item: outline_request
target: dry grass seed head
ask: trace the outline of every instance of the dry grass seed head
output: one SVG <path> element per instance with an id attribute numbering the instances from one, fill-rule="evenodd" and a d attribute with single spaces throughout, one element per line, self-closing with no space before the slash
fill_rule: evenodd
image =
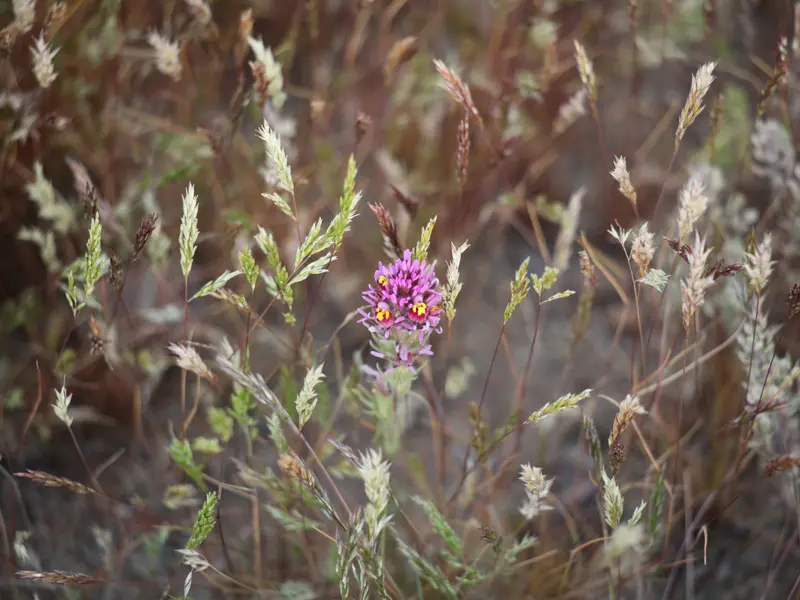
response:
<path id="1" fill-rule="evenodd" d="M 68 489 L 75 493 L 83 495 L 97 493 L 92 489 L 82 484 L 63 477 L 58 477 L 42 471 L 27 470 L 24 472 L 15 473 L 15 476 L 30 479 L 42 485 L 49 487 L 59 487 Z"/>

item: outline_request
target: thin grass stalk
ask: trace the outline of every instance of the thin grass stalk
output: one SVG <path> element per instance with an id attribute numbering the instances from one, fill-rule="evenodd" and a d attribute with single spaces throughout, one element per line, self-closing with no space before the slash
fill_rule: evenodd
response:
<path id="1" fill-rule="evenodd" d="M 101 495 L 106 496 L 106 494 L 99 482 L 96 478 L 86 459 L 84 454 L 79 445 L 71 426 L 67 425 L 68 430 L 74 446 L 84 467 L 89 475 L 92 484 Z"/>
<path id="2" fill-rule="evenodd" d="M 183 339 L 188 340 L 188 274 L 184 276 L 184 294 L 183 327 Z M 186 387 L 187 376 L 185 370 L 181 368 L 180 395 L 180 404 L 181 420 L 183 423 L 185 419 Z M 179 439 L 183 441 L 184 430 L 182 429 L 179 433 Z"/>
<path id="3" fill-rule="evenodd" d="M 503 338 L 505 329 L 505 322 L 501 327 L 488 369 L 483 384 L 478 406 L 478 416 L 482 419 L 482 408 L 484 404 L 492 371 L 494 367 L 501 342 Z M 458 494 L 468 475 L 468 462 L 470 451 L 469 445 L 465 451 L 461 470 L 462 474 L 459 482 L 447 503 L 448 506 Z M 479 458 L 476 455 L 476 460 Z"/>
<path id="4" fill-rule="evenodd" d="M 519 453 L 521 446 L 522 426 L 526 420 L 523 417 L 522 411 L 527 384 L 527 380 L 532 360 L 536 342 L 538 336 L 541 311 L 541 301 L 538 300 L 535 320 L 533 337 L 530 345 L 525 367 L 521 375 L 517 393 L 515 399 L 514 409 L 517 414 L 517 434 L 514 447 L 516 453 Z"/>
<path id="5" fill-rule="evenodd" d="M 678 409 L 679 413 L 675 445 L 675 452 L 673 472 L 673 479 L 676 489 L 679 483 L 677 477 L 680 462 L 681 440 L 681 436 L 683 413 L 683 406 L 685 399 L 685 392 L 686 386 L 684 385 L 681 390 L 681 396 L 679 402 Z M 670 501 L 668 515 L 668 521 L 666 531 L 664 538 L 664 554 L 666 555 L 668 542 L 672 524 L 673 510 L 673 500 L 671 496 Z M 686 358 L 688 354 L 689 334 L 688 328 L 685 333 L 682 377 L 685 376 L 686 368 Z"/>
<path id="6" fill-rule="evenodd" d="M 677 154 L 680 146 L 680 142 L 675 145 L 671 156 L 666 175 L 662 184 L 660 190 L 656 203 L 652 212 L 653 217 L 656 217 L 665 192 L 666 186 L 671 175 Z"/>

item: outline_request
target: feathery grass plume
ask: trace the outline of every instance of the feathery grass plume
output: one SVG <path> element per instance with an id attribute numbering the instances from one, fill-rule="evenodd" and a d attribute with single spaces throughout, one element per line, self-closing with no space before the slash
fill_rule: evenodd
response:
<path id="1" fill-rule="evenodd" d="M 219 445 L 219 441 L 217 438 L 201 436 L 192 439 L 192 450 L 201 454 L 219 454 L 222 450 L 222 446 Z"/>
<path id="2" fill-rule="evenodd" d="M 376 204 L 369 204 L 369 207 L 378 220 L 383 239 L 384 250 L 389 257 L 394 260 L 402 256 L 402 247 L 399 240 L 397 226 L 395 220 L 386 208 L 381 203 Z"/>
<path id="3" fill-rule="evenodd" d="M 158 213 L 153 212 L 148 214 L 142 221 L 136 233 L 133 246 L 131 258 L 131 262 L 135 262 L 139 258 L 153 233 L 155 230 L 159 217 Z"/>
<path id="4" fill-rule="evenodd" d="M 629 525 L 635 525 L 641 522 L 642 517 L 645 509 L 647 505 L 647 502 L 643 500 L 634 510 L 633 514 L 629 519 L 627 523 Z"/>
<path id="5" fill-rule="evenodd" d="M 32 29 L 35 20 L 36 4 L 36 0 L 12 0 L 12 4 L 14 17 L 14 25 L 19 34 L 23 35 Z"/>
<path id="6" fill-rule="evenodd" d="M 37 554 L 31 549 L 27 543 L 31 535 L 30 531 L 17 530 L 14 537 L 13 547 L 18 566 L 27 566 L 33 569 L 41 569 L 41 562 Z"/>
<path id="7" fill-rule="evenodd" d="M 511 296 L 510 300 L 505 309 L 504 314 L 504 324 L 508 322 L 516 309 L 526 297 L 530 289 L 530 281 L 528 275 L 529 258 L 525 258 L 516 272 L 514 280 L 510 284 Z"/>
<path id="8" fill-rule="evenodd" d="M 444 81 L 446 89 L 456 103 L 457 102 L 468 113 L 476 117 L 482 125 L 482 119 L 473 101 L 469 87 L 463 81 L 456 73 L 449 68 L 439 59 L 434 59 L 434 66 Z"/>
<path id="9" fill-rule="evenodd" d="M 591 60 L 587 56 L 585 49 L 579 41 L 573 40 L 575 51 L 575 57 L 581 80 L 588 94 L 589 99 L 592 104 L 595 104 L 597 100 L 597 94 L 596 77 Z"/>
<path id="10" fill-rule="evenodd" d="M 742 386 L 746 392 L 745 407 L 746 416 L 753 419 L 753 435 L 748 445 L 766 457 L 773 454 L 775 432 L 785 427 L 786 411 L 780 408 L 787 406 L 795 410 L 800 404 L 797 396 L 793 391 L 793 383 L 800 374 L 800 369 L 788 353 L 778 357 L 774 340 L 779 327 L 770 325 L 761 303 L 752 297 L 746 306 L 746 319 L 736 336 L 737 356 L 744 372 L 749 374 L 749 379 L 745 377 Z"/>
<path id="11" fill-rule="evenodd" d="M 565 290 L 554 294 L 550 296 L 544 300 L 540 300 L 540 305 L 548 303 L 568 297 L 569 297 L 575 294 L 575 290 Z"/>
<path id="12" fill-rule="evenodd" d="M 394 43 L 387 53 L 383 66 L 384 76 L 388 82 L 398 67 L 404 64 L 414 56 L 418 52 L 419 48 L 418 39 L 414 36 L 407 36 Z"/>
<path id="13" fill-rule="evenodd" d="M 432 502 L 418 495 L 412 498 L 415 503 L 423 509 L 433 529 L 445 543 L 452 556 L 457 558 L 462 556 L 464 550 L 462 542 L 460 538 L 441 513 Z"/>
<path id="14" fill-rule="evenodd" d="M 70 573 L 62 571 L 41 572 L 37 571 L 17 571 L 16 576 L 22 579 L 48 584 L 65 586 L 84 585 L 102 582 L 105 580 L 91 576 L 78 573 Z"/>
<path id="15" fill-rule="evenodd" d="M 608 440 L 609 448 L 619 441 L 622 435 L 636 414 L 641 415 L 648 413 L 641 405 L 638 396 L 631 396 L 629 393 L 624 400 L 620 403 L 618 412 L 614 420 L 611 433 Z"/>
<path id="16" fill-rule="evenodd" d="M 83 306 L 78 297 L 78 291 L 74 279 L 73 269 L 69 269 L 67 272 L 67 284 L 65 292 L 66 298 L 75 318 L 77 317 L 77 314 Z"/>
<path id="17" fill-rule="evenodd" d="M 17 238 L 22 241 L 28 241 L 36 244 L 39 248 L 41 258 L 47 269 L 51 273 L 56 274 L 63 268 L 57 254 L 56 240 L 54 232 L 50 230 L 43 232 L 41 229 L 33 227 L 20 227 Z"/>
<path id="18" fill-rule="evenodd" d="M 82 484 L 66 478 L 55 476 L 45 472 L 31 470 L 29 469 L 24 472 L 20 472 L 13 474 L 17 477 L 27 478 L 32 480 L 47 487 L 60 487 L 68 489 L 73 492 L 81 495 L 96 494 L 96 491 Z"/>
<path id="19" fill-rule="evenodd" d="M 101 250 L 102 227 L 97 213 L 90 224 L 89 235 L 87 242 L 87 249 L 85 258 L 83 271 L 84 279 L 84 302 L 88 301 L 94 290 L 96 283 L 101 277 L 104 265 L 101 259 Z"/>
<path id="20" fill-rule="evenodd" d="M 451 241 L 452 260 L 447 263 L 447 280 L 442 290 L 442 305 L 450 323 L 452 322 L 456 313 L 455 304 L 457 298 L 462 288 L 462 283 L 459 279 L 459 272 L 461 256 L 470 246 L 466 241 L 457 248 Z"/>
<path id="21" fill-rule="evenodd" d="M 279 187 L 290 194 L 294 196 L 294 186 L 290 167 L 288 162 L 288 158 L 282 146 L 280 137 L 270 126 L 265 118 L 257 133 L 258 137 L 265 143 L 265 148 L 267 156 L 274 164 L 276 169 Z"/>
<path id="22" fill-rule="evenodd" d="M 610 446 L 608 463 L 611 470 L 611 476 L 615 477 L 621 468 L 627 458 L 627 449 L 622 442 L 617 441 Z"/>
<path id="23" fill-rule="evenodd" d="M 255 408 L 254 395 L 248 388 L 243 387 L 237 382 L 234 386 L 234 391 L 231 395 L 231 405 L 227 412 L 243 431 L 245 439 L 249 441 L 253 439 L 257 436 L 257 430 L 253 429 L 257 423 L 257 419 L 252 414 Z"/>
<path id="24" fill-rule="evenodd" d="M 581 87 L 564 103 L 560 106 L 555 120 L 553 124 L 553 133 L 558 135 L 564 132 L 582 117 L 587 114 L 587 103 L 588 93 L 585 87 Z"/>
<path id="25" fill-rule="evenodd" d="M 245 55 L 249 44 L 248 39 L 252 33 L 254 23 L 253 12 L 252 8 L 248 8 L 241 13 L 239 19 L 238 33 L 236 45 L 234 49 L 234 54 L 237 65 L 242 66 Z"/>
<path id="26" fill-rule="evenodd" d="M 72 423 L 72 417 L 69 416 L 68 411 L 71 401 L 72 395 L 67 393 L 65 386 L 63 382 L 61 390 L 55 389 L 56 397 L 56 401 L 54 405 L 54 411 L 57 417 L 68 427 L 70 427 Z"/>
<path id="27" fill-rule="evenodd" d="M 703 110 L 703 100 L 715 78 L 712 74 L 717 64 L 716 61 L 703 64 L 692 77 L 690 90 L 680 116 L 678 125 L 675 136 L 675 148 L 679 145 L 688 129 Z"/>
<path id="28" fill-rule="evenodd" d="M 524 517 L 528 520 L 533 520 L 539 513 L 552 509 L 549 505 L 543 503 L 543 501 L 548 495 L 553 479 L 546 479 L 542 469 L 538 467 L 533 467 L 529 464 L 523 464 L 521 468 L 521 473 L 519 478 L 524 484 L 526 492 L 526 499 L 520 510 Z"/>
<path id="29" fill-rule="evenodd" d="M 251 288 L 251 291 L 254 291 L 258 278 L 259 270 L 249 246 L 239 253 L 239 259 L 241 270 L 249 284 Z"/>
<path id="30" fill-rule="evenodd" d="M 193 451 L 203 454 L 218 454 L 222 452 L 222 449 L 220 445 L 220 441 L 216 438 L 210 437 L 199 436 L 192 439 L 191 443 Z"/>
<path id="31" fill-rule="evenodd" d="M 609 570 L 614 581 L 617 582 L 624 577 L 629 578 L 640 572 L 646 553 L 647 547 L 644 528 L 641 524 L 625 523 L 614 529 L 610 539 L 604 544 L 602 556 L 606 566 Z"/>
<path id="32" fill-rule="evenodd" d="M 611 226 L 607 232 L 621 245 L 627 257 L 628 253 L 626 244 L 632 232 L 630 229 L 625 229 L 620 226 L 611 225 Z"/>
<path id="33" fill-rule="evenodd" d="M 289 446 L 283 433 L 280 416 L 277 413 L 273 413 L 267 420 L 268 430 L 270 439 L 279 454 L 287 454 L 289 451 Z"/>
<path id="34" fill-rule="evenodd" d="M 343 541 L 337 528 L 336 537 L 337 558 L 335 566 L 335 572 L 341 597 L 346 598 L 351 598 L 350 587 L 351 573 L 355 572 L 354 564 L 359 553 L 360 542 L 363 538 L 364 521 L 359 508 L 351 517 L 350 521 L 347 528 L 347 537 Z"/>
<path id="35" fill-rule="evenodd" d="M 48 88 L 58 77 L 53 64 L 53 60 L 59 51 L 59 49 L 52 49 L 49 43 L 44 38 L 44 34 L 40 32 L 40 36 L 36 39 L 35 45 L 31 47 L 31 53 L 33 65 L 33 72 L 40 87 L 44 89 Z"/>
<path id="36" fill-rule="evenodd" d="M 689 274 L 681 283 L 682 301 L 682 314 L 684 327 L 688 333 L 694 315 L 703 305 L 706 292 L 713 282 L 713 277 L 706 276 L 705 263 L 712 250 L 706 250 L 704 241 L 696 232 L 695 244 L 688 256 Z"/>
<path id="37" fill-rule="evenodd" d="M 203 571 L 211 566 L 207 559 L 201 554 L 197 550 L 182 548 L 175 551 L 181 556 L 181 563 L 189 567 L 192 571 L 199 572 Z"/>
<path id="38" fill-rule="evenodd" d="M 670 247 L 683 261 L 688 263 L 688 258 L 691 251 L 691 247 L 685 244 L 683 244 L 678 240 L 665 237 L 664 239 Z"/>
<path id="39" fill-rule="evenodd" d="M 202 379 L 212 381 L 214 378 L 213 374 L 204 362 L 197 351 L 193 346 L 187 344 L 171 343 L 167 348 L 177 357 L 177 365 L 184 370 L 194 373 Z"/>
<path id="40" fill-rule="evenodd" d="M 388 505 L 388 501 L 390 493 L 389 483 L 390 479 L 390 465 L 388 461 L 384 461 L 380 450 L 368 449 L 367 454 L 360 454 L 358 470 L 365 487 L 365 492 L 369 501 L 364 513 L 369 543 L 374 544 L 381 532 L 390 520 L 390 516 L 383 517 Z"/>
<path id="41" fill-rule="evenodd" d="M 193 17 L 198 23 L 200 25 L 204 27 L 211 22 L 212 15 L 211 10 L 204 0 L 185 0 L 191 12 Z"/>
<path id="42" fill-rule="evenodd" d="M 168 510 L 175 510 L 183 508 L 195 507 L 199 504 L 199 500 L 196 489 L 193 485 L 186 483 L 182 484 L 175 484 L 168 487 L 164 492 L 162 499 L 162 503 Z"/>
<path id="43" fill-rule="evenodd" d="M 294 269 L 300 268 L 304 260 L 310 256 L 320 251 L 324 248 L 325 238 L 322 232 L 322 219 L 318 218 L 311 226 L 305 238 L 296 249 L 294 261 Z"/>
<path id="44" fill-rule="evenodd" d="M 194 571 L 190 569 L 184 581 L 183 596 L 184 599 L 190 598 L 189 593 L 190 595 L 192 587 L 193 581 L 193 577 Z"/>
<path id="45" fill-rule="evenodd" d="M 602 475 L 604 494 L 603 498 L 604 510 L 604 517 L 606 522 L 612 530 L 619 526 L 623 513 L 624 500 L 620 489 L 614 478 L 608 476 L 603 470 Z"/>
<path id="46" fill-rule="evenodd" d="M 193 261 L 197 246 L 197 240 L 199 235 L 198 220 L 198 199 L 195 193 L 194 185 L 190 181 L 182 198 L 182 215 L 179 233 L 179 243 L 181 259 L 181 267 L 184 278 L 188 278 L 190 272 L 192 268 Z"/>
<path id="47" fill-rule="evenodd" d="M 745 262 L 744 269 L 747 275 L 750 286 L 756 294 L 760 294 L 766 286 L 773 269 L 775 262 L 771 260 L 771 234 L 766 234 L 762 240 L 755 248 L 753 252 L 745 254 Z"/>
<path id="48" fill-rule="evenodd" d="M 659 292 L 663 292 L 669 281 L 669 277 L 663 270 L 657 269 L 650 269 L 644 276 L 636 281 L 654 288 Z"/>
<path id="49" fill-rule="evenodd" d="M 716 262 L 708 269 L 707 274 L 711 276 L 715 281 L 721 277 L 732 277 L 744 269 L 744 265 L 736 263 L 727 264 L 722 260 Z"/>
<path id="50" fill-rule="evenodd" d="M 427 259 L 427 255 L 430 245 L 432 233 L 438 216 L 434 215 L 429 221 L 423 229 L 421 233 L 420 238 L 413 251 L 413 258 L 416 260 L 422 261 Z"/>
<path id="51" fill-rule="evenodd" d="M 177 41 L 172 42 L 156 31 L 151 31 L 148 35 L 148 42 L 155 52 L 156 68 L 163 74 L 168 76 L 176 81 L 180 80 L 182 68 L 180 54 L 180 47 Z"/>
<path id="52" fill-rule="evenodd" d="M 225 286 L 229 281 L 243 273 L 238 270 L 231 272 L 226 270 L 215 279 L 203 285 L 188 301 L 192 301 L 198 298 L 213 295 Z"/>
<path id="53" fill-rule="evenodd" d="M 288 418 L 288 414 L 276 395 L 266 384 L 263 377 L 259 374 L 250 372 L 245 373 L 239 366 L 225 355 L 219 354 L 216 360 L 221 369 L 237 384 L 252 394 L 256 401 L 280 412 L 282 416 Z"/>
<path id="54" fill-rule="evenodd" d="M 220 288 L 211 294 L 211 296 L 220 300 L 232 306 L 246 315 L 247 314 L 252 312 L 247 300 L 244 296 L 235 293 L 225 288 Z"/>
<path id="55" fill-rule="evenodd" d="M 185 548 L 188 549 L 195 549 L 206 539 L 213 529 L 216 523 L 216 513 L 218 502 L 217 493 L 212 491 L 207 493 L 204 503 L 198 513 L 193 527 L 191 536 L 187 542 Z"/>
<path id="56" fill-rule="evenodd" d="M 784 84 L 789 65 L 788 56 L 788 43 L 786 37 L 782 36 L 779 42 L 776 54 L 776 63 L 767 81 L 761 91 L 756 110 L 756 119 L 761 118 L 770 99 L 779 88 Z"/>
<path id="57" fill-rule="evenodd" d="M 145 248 L 149 263 L 156 271 L 163 271 L 168 262 L 171 246 L 172 248 L 172 240 L 164 231 L 161 223 L 157 223 Z"/>
<path id="58" fill-rule="evenodd" d="M 282 213 L 293 220 L 296 220 L 294 213 L 291 207 L 287 202 L 280 194 L 273 192 L 262 193 L 262 197 L 266 198 L 272 202 Z"/>
<path id="59" fill-rule="evenodd" d="M 583 200 L 586 194 L 586 189 L 583 185 L 571 195 L 567 208 L 563 213 L 561 217 L 560 229 L 555 244 L 553 263 L 553 267 L 561 271 L 567 268 L 571 253 L 572 245 L 575 239 Z"/>
<path id="60" fill-rule="evenodd" d="M 772 458 L 766 465 L 763 471 L 765 476 L 771 477 L 795 468 L 800 468 L 800 457 L 796 457 L 789 455 L 783 455 Z"/>
<path id="61" fill-rule="evenodd" d="M 37 206 L 40 218 L 49 221 L 56 233 L 64 234 L 71 230 L 75 222 L 75 214 L 73 209 L 68 203 L 58 196 L 54 187 L 44 174 L 42 165 L 38 160 L 34 165 L 34 181 L 25 185 L 29 197 Z"/>
<path id="62" fill-rule="evenodd" d="M 313 491 L 316 487 L 316 480 L 313 475 L 305 466 L 302 460 L 293 454 L 281 454 L 278 459 L 278 469 L 293 480 Z"/>
<path id="63" fill-rule="evenodd" d="M 542 275 L 531 274 L 531 283 L 534 290 L 540 298 L 543 292 L 551 289 L 557 281 L 560 273 L 560 269 L 550 266 L 546 266 Z"/>
<path id="64" fill-rule="evenodd" d="M 439 566 L 415 550 L 398 538 L 396 539 L 400 553 L 404 555 L 418 576 L 429 585 L 434 590 L 446 598 L 458 598 L 458 591 L 449 580 L 447 576 Z"/>
<path id="65" fill-rule="evenodd" d="M 686 238 L 693 230 L 697 222 L 707 209 L 708 203 L 708 197 L 705 192 L 705 186 L 700 178 L 696 175 L 692 175 L 680 192 L 679 205 L 679 216 L 678 220 L 679 228 L 679 241 L 683 242 Z"/>
<path id="66" fill-rule="evenodd" d="M 325 234 L 325 248 L 332 246 L 336 249 L 340 247 L 342 243 L 344 235 L 349 229 L 350 224 L 357 215 L 356 210 L 361 197 L 361 192 L 355 192 L 355 182 L 357 174 L 357 168 L 354 155 L 350 154 L 348 161 L 347 170 L 343 186 L 342 194 L 339 199 L 339 211 L 330 224 Z"/>
<path id="67" fill-rule="evenodd" d="M 305 265 L 289 279 L 289 285 L 295 285 L 304 281 L 309 277 L 322 274 L 327 272 L 330 265 L 337 258 L 330 252 L 328 252 Z"/>
<path id="68" fill-rule="evenodd" d="M 272 99 L 275 108 L 279 109 L 283 107 L 286 99 L 286 95 L 283 90 L 284 81 L 280 64 L 275 59 L 271 49 L 265 46 L 261 38 L 255 39 L 248 35 L 247 40 L 256 60 L 249 63 L 255 82 L 255 88 L 258 95 L 260 104 L 264 104 L 268 98 Z"/>
<path id="69" fill-rule="evenodd" d="M 275 297 L 280 297 L 287 305 L 291 309 L 293 302 L 293 294 L 289 282 L 289 274 L 286 268 L 281 261 L 277 244 L 272 233 L 267 232 L 259 225 L 259 230 L 255 237 L 256 242 L 262 252 L 266 256 L 268 263 L 274 272 L 274 276 L 262 272 L 261 277 L 265 282 L 268 292 Z"/>
<path id="70" fill-rule="evenodd" d="M 275 506 L 267 505 L 265 507 L 270 514 L 286 531 L 297 532 L 308 531 L 314 529 L 318 529 L 322 526 L 319 522 L 309 519 L 307 515 L 302 515 L 298 510 L 294 509 L 290 511 L 285 511 Z"/>
<path id="71" fill-rule="evenodd" d="M 562 396 L 553 403 L 547 403 L 541 408 L 526 419 L 528 423 L 536 423 L 551 415 L 556 414 L 575 407 L 581 401 L 587 398 L 591 395 L 592 389 L 588 388 L 577 394 L 572 393 L 566 394 Z"/>
<path id="72" fill-rule="evenodd" d="M 194 482 L 201 490 L 206 491 L 207 487 L 204 481 L 201 467 L 195 463 L 192 448 L 188 441 L 173 438 L 168 451 L 170 456 L 177 466 L 183 470 Z"/>
<path id="73" fill-rule="evenodd" d="M 637 205 L 637 194 L 635 189 L 630 180 L 630 174 L 627 167 L 625 156 L 615 157 L 614 166 L 614 170 L 609 173 L 619 184 L 619 190 L 631 203 L 635 208 Z"/>
<path id="74" fill-rule="evenodd" d="M 321 364 L 309 369 L 304 380 L 302 388 L 296 399 L 296 408 L 298 416 L 298 428 L 302 429 L 304 425 L 308 422 L 318 401 L 317 396 L 316 386 L 323 380 L 325 376 L 322 370 L 324 365 Z"/>
<path id="75" fill-rule="evenodd" d="M 653 244 L 654 234 L 648 231 L 648 225 L 646 221 L 634 235 L 631 246 L 631 257 L 638 266 L 640 277 L 644 277 L 648 267 L 655 253 L 655 249 Z"/>

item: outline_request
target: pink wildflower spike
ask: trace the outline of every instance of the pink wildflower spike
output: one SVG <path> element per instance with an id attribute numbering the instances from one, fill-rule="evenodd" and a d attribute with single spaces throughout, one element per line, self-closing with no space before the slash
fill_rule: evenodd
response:
<path id="1" fill-rule="evenodd" d="M 410 250 L 405 250 L 403 256 L 388 266 L 380 263 L 374 274 L 375 285 L 370 285 L 362 294 L 367 305 L 359 310 L 360 320 L 373 334 L 377 334 L 387 342 L 393 350 L 383 349 L 377 354 L 393 364 L 411 367 L 418 356 L 433 354 L 426 341 L 432 332 L 441 333 L 440 320 L 442 294 L 432 265 L 413 258 Z"/>

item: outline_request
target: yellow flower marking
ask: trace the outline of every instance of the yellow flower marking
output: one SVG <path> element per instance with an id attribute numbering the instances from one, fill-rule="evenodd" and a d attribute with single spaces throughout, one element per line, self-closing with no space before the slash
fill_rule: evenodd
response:
<path id="1" fill-rule="evenodd" d="M 376 318 L 379 322 L 383 322 L 388 320 L 391 318 L 391 314 L 389 310 L 382 308 L 378 307 L 376 310 Z"/>
<path id="2" fill-rule="evenodd" d="M 388 278 L 384 275 L 380 275 L 378 279 L 378 284 L 381 286 L 386 286 L 388 283 Z"/>
<path id="3" fill-rule="evenodd" d="M 427 310 L 427 306 L 423 301 L 412 306 L 411 311 L 415 316 L 420 317 L 425 316 Z"/>

